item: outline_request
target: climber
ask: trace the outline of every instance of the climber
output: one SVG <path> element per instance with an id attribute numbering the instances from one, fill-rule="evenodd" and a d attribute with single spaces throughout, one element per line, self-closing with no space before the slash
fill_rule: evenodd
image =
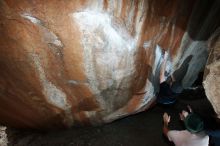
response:
<path id="1" fill-rule="evenodd" d="M 160 88 L 159 92 L 157 96 L 157 102 L 164 105 L 167 105 L 175 103 L 176 99 L 176 96 L 180 94 L 182 91 L 182 87 L 180 83 L 175 81 L 174 77 L 173 76 L 169 76 L 171 77 L 168 77 L 168 79 L 160 84 Z"/>
<path id="2" fill-rule="evenodd" d="M 169 130 L 168 125 L 170 121 L 170 116 L 166 113 L 164 113 L 163 118 L 164 123 L 163 130 L 164 135 L 177 146 L 208 146 L 209 142 L 209 136 L 205 134 L 204 130 L 203 132 L 204 125 L 203 121 L 197 114 L 193 113 L 190 106 L 188 106 L 190 113 L 184 110 L 180 114 L 180 119 L 183 121 L 186 128 L 186 130 Z"/>

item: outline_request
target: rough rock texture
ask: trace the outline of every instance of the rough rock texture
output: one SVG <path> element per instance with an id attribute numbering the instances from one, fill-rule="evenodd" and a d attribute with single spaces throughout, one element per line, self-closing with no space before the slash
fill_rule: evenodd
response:
<path id="1" fill-rule="evenodd" d="M 211 51 L 209 56 L 205 70 L 204 76 L 204 80 L 203 84 L 206 92 L 206 94 L 209 100 L 212 104 L 215 111 L 219 119 L 220 117 L 220 78 L 220 29 L 218 29 L 213 35 L 210 40 L 209 46 Z"/>
<path id="2" fill-rule="evenodd" d="M 8 141 L 6 131 L 6 127 L 5 126 L 1 126 L 0 124 L 0 146 L 7 146 Z"/>
<path id="3" fill-rule="evenodd" d="M 81 0 L 63 1 L 55 0 L 51 1 L 1 0 L 0 5 L 0 109 L 0 121 L 5 124 L 17 127 L 24 127 L 39 128 L 46 127 L 51 128 L 81 124 L 97 124 L 109 122 L 122 117 L 142 111 L 148 108 L 155 99 L 155 95 L 158 90 L 159 83 L 165 80 L 172 73 L 181 84 L 183 88 L 187 88 L 195 81 L 198 74 L 204 67 L 208 56 L 207 40 L 220 24 L 218 17 L 220 14 L 219 1 L 165 0 Z"/>

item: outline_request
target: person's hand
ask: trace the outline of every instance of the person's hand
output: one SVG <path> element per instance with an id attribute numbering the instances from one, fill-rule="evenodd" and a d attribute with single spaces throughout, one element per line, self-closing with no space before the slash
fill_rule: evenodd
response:
<path id="1" fill-rule="evenodd" d="M 180 119 L 182 121 L 185 119 L 182 113 L 179 113 Z"/>
<path id="2" fill-rule="evenodd" d="M 180 119 L 183 120 L 190 114 L 186 111 L 184 109 L 181 113 L 181 115 Z"/>
<path id="3" fill-rule="evenodd" d="M 168 125 L 168 124 L 170 121 L 171 117 L 165 112 L 163 115 L 163 120 L 166 125 Z"/>
<path id="4" fill-rule="evenodd" d="M 190 105 L 187 105 L 187 107 L 190 113 L 194 112 L 193 111 Z"/>

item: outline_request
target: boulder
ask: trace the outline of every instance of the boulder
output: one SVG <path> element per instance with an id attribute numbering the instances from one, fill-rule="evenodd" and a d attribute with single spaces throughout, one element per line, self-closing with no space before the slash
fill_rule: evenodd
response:
<path id="1" fill-rule="evenodd" d="M 218 118 L 220 118 L 220 97 L 219 99 L 220 91 L 220 29 L 218 29 L 212 36 L 209 41 L 209 45 L 210 51 L 209 57 L 206 65 L 204 74 L 203 83 L 207 97 L 213 106 Z"/>
<path id="2" fill-rule="evenodd" d="M 63 1 L 57 0 L 49 1 L 3 0 L 0 3 L 0 100 L 0 121 L 4 124 L 20 128 L 48 128 L 69 127 L 73 125 L 94 125 L 106 123 L 148 109 L 155 100 L 155 96 L 159 89 L 159 84 L 173 74 L 183 89 L 191 86 L 196 79 L 199 72 L 204 69 L 208 55 L 207 41 L 220 24 L 219 14 L 220 10 L 219 1 L 194 1 L 190 0 L 182 1 L 170 0 L 133 0 L 129 1 L 115 0 L 81 0 Z"/>

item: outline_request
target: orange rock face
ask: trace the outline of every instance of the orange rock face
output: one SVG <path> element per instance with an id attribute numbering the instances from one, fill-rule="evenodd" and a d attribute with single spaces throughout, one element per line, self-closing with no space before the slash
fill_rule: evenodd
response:
<path id="1" fill-rule="evenodd" d="M 57 0 L 49 1 L 1 0 L 0 5 L 0 97 L 0 119 L 1 123 L 17 127 L 44 128 L 67 127 L 79 124 L 89 124 L 93 125 L 110 122 L 119 118 L 145 110 L 154 102 L 156 92 L 158 92 L 159 83 L 165 80 L 170 74 L 175 74 L 176 78 L 181 84 L 183 89 L 189 87 L 194 81 L 200 71 L 204 68 L 208 54 L 207 40 L 220 24 L 219 19 L 214 18 L 219 16 L 219 1 L 208 2 L 194 1 L 138 0 L 129 1 L 121 0 L 101 0 L 97 1 L 87 0 L 61 1 Z"/>

